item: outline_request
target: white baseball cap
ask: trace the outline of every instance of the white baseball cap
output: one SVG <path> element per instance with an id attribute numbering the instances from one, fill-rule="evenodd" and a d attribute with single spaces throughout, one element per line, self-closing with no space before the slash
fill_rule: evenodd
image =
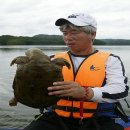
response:
<path id="1" fill-rule="evenodd" d="M 97 28 L 97 21 L 94 19 L 96 18 L 94 18 L 88 14 L 81 13 L 77 13 L 75 14 L 70 15 L 66 18 L 60 18 L 57 20 L 56 20 L 55 24 L 56 26 L 60 26 L 67 22 L 69 22 L 75 25 L 76 26 L 85 26 L 89 25 L 94 27 Z"/>

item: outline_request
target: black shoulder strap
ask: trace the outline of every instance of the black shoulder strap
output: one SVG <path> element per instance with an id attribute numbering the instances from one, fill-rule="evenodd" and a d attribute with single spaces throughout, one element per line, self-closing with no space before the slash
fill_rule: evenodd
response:
<path id="1" fill-rule="evenodd" d="M 128 117 L 124 111 L 120 102 L 117 102 L 116 104 L 115 113 L 125 122 L 130 122 L 129 118 Z"/>
<path id="2" fill-rule="evenodd" d="M 130 106 L 127 100 L 125 98 L 124 100 L 126 103 L 128 108 L 130 108 Z"/>

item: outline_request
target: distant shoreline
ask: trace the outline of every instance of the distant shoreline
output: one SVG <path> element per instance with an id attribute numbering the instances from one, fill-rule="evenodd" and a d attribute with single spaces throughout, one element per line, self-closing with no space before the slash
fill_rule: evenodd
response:
<path id="1" fill-rule="evenodd" d="M 4 35 L 0 36 L 0 43 L 1 47 L 3 45 L 51 45 L 49 46 L 58 45 L 65 45 L 65 44 L 61 35 L 52 35 L 38 34 L 40 35 L 36 35 L 32 37 L 18 36 Z M 122 39 L 95 39 L 94 44 L 95 45 L 108 45 L 113 46 L 118 45 L 123 46 L 121 45 L 125 46 L 123 45 L 127 46 L 128 45 L 129 47 L 130 43 L 130 40 Z"/>

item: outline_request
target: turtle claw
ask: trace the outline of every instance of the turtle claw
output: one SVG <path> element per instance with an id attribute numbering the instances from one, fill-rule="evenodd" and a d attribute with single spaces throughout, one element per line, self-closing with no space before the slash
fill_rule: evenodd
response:
<path id="1" fill-rule="evenodd" d="M 10 66 L 11 66 L 15 64 L 17 59 L 16 58 L 11 61 Z"/>
<path id="2" fill-rule="evenodd" d="M 66 59 L 62 58 L 57 58 L 53 60 L 52 59 L 52 63 L 53 63 L 62 67 L 65 66 L 67 66 L 70 70 L 71 67 L 69 63 Z"/>
<path id="3" fill-rule="evenodd" d="M 71 67 L 68 61 L 66 60 L 64 60 L 65 65 L 70 69 Z"/>
<path id="4" fill-rule="evenodd" d="M 10 64 L 10 66 L 14 65 L 15 64 L 24 64 L 28 62 L 29 62 L 29 58 L 25 56 L 20 56 L 15 58 L 14 58 Z"/>
<path id="5" fill-rule="evenodd" d="M 17 106 L 17 102 L 18 103 L 16 98 L 14 97 L 9 101 L 9 105 L 12 106 Z"/>

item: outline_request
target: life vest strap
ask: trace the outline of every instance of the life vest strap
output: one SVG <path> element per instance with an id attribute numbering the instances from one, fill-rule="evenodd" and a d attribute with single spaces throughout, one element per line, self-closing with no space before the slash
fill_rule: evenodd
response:
<path id="1" fill-rule="evenodd" d="M 53 107 L 53 111 L 55 109 L 57 109 L 69 112 L 79 112 L 80 110 L 80 108 L 73 107 L 67 106 L 62 106 L 54 105 Z M 103 112 L 113 112 L 113 108 L 106 108 L 102 109 L 83 109 L 83 112 L 86 113 L 90 113 Z"/>

